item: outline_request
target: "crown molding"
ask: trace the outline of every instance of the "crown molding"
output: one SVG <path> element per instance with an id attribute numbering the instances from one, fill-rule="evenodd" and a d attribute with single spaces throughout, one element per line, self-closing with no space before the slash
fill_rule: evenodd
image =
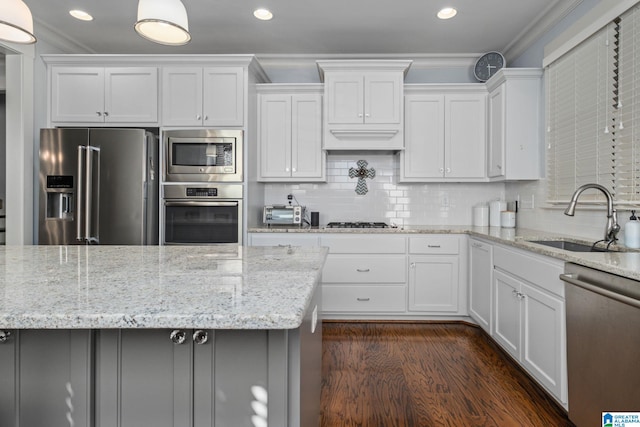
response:
<path id="1" fill-rule="evenodd" d="M 473 65 L 481 53 L 449 54 L 421 54 L 416 53 L 412 54 L 257 54 L 256 56 L 259 62 L 267 69 L 284 69 L 307 68 L 315 68 L 318 61 L 349 60 L 407 60 L 412 61 L 411 65 L 411 69 L 446 68 L 465 68 Z"/>
<path id="2" fill-rule="evenodd" d="M 557 0 L 544 10 L 510 43 L 503 49 L 503 54 L 508 61 L 517 59 L 522 54 L 547 32 L 556 25 L 579 5 L 581 4 L 583 0 Z"/>

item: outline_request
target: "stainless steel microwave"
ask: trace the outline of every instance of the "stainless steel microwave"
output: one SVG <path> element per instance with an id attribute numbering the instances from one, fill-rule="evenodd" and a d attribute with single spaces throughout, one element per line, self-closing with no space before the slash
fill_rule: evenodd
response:
<path id="1" fill-rule="evenodd" d="M 281 205 L 270 205 L 268 206 L 264 206 L 263 213 L 263 223 L 267 225 L 302 225 L 305 220 L 304 218 L 305 214 L 305 206 Z"/>
<path id="2" fill-rule="evenodd" d="M 165 162 L 164 169 L 164 180 L 170 182 L 243 182 L 243 130 L 191 129 L 189 130 L 172 130 L 163 132 Z"/>

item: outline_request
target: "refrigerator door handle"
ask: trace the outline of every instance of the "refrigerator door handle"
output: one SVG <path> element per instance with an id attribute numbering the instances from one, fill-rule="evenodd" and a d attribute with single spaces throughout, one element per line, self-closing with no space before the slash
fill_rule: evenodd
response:
<path id="1" fill-rule="evenodd" d="M 85 234 L 84 238 L 88 244 L 99 243 L 99 237 L 97 231 L 94 236 L 92 229 L 94 221 L 93 215 L 96 214 L 95 223 L 98 224 L 100 219 L 97 216 L 99 212 L 99 179 L 100 157 L 100 147 L 86 146 L 86 164 L 85 171 L 86 175 L 85 182 Z M 97 180 L 94 180 L 94 159 L 96 160 L 97 176 Z"/>
<path id="2" fill-rule="evenodd" d="M 83 202 L 83 189 L 84 185 L 83 181 L 84 173 L 84 162 L 85 156 L 83 156 L 83 152 L 86 150 L 86 146 L 78 146 L 77 151 L 78 168 L 77 175 L 77 209 L 78 209 L 76 221 L 76 241 L 84 241 L 83 230 L 83 225 L 85 218 L 85 212 L 83 212 L 84 205 Z"/>

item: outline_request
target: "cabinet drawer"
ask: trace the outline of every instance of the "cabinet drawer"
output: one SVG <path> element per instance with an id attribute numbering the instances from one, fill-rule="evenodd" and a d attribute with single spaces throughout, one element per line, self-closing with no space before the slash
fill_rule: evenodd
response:
<path id="1" fill-rule="evenodd" d="M 372 235 L 352 234 L 350 235 L 322 235 L 321 240 L 321 246 L 326 246 L 330 248 L 330 253 L 358 253 L 365 254 L 374 253 L 405 254 L 405 236 Z"/>
<path id="2" fill-rule="evenodd" d="M 538 255 L 526 253 L 518 250 L 495 246 L 493 255 L 495 267 L 523 279 L 559 296 L 564 297 L 564 287 L 563 283 L 558 276 L 564 272 L 564 262 L 559 260 Z"/>
<path id="3" fill-rule="evenodd" d="M 458 254 L 459 250 L 460 240 L 459 236 L 443 235 L 428 235 L 430 236 L 416 237 L 409 237 L 409 252 L 413 254 Z"/>
<path id="4" fill-rule="evenodd" d="M 404 255 L 337 255 L 329 254 L 326 261 L 322 277 L 323 283 L 406 283 L 406 259 Z"/>
<path id="5" fill-rule="evenodd" d="M 318 235 L 298 233 L 249 233 L 250 246 L 289 246 L 287 245 L 296 246 L 318 246 Z"/>
<path id="6" fill-rule="evenodd" d="M 375 285 L 371 286 L 363 285 L 322 285 L 323 306 L 323 311 L 328 312 L 404 312 L 406 309 L 406 288 L 403 286 L 393 286 Z"/>

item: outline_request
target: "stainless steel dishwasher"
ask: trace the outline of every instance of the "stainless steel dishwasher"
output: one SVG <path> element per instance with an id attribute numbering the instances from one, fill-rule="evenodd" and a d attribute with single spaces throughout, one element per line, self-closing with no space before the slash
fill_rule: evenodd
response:
<path id="1" fill-rule="evenodd" d="M 565 282 L 569 417 L 577 427 L 602 426 L 602 412 L 640 412 L 640 370 L 638 366 L 640 359 L 640 282 L 567 262 L 564 274 L 559 277 Z"/>

